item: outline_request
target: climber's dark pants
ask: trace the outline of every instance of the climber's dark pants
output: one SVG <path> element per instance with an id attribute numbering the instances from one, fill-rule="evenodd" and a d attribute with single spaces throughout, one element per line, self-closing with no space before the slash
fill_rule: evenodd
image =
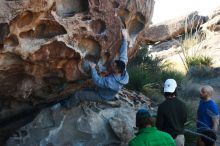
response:
<path id="1" fill-rule="evenodd" d="M 77 106 L 80 102 L 84 101 L 88 101 L 101 102 L 105 100 L 93 89 L 82 89 L 80 90 L 79 90 L 72 94 L 66 99 L 62 101 L 61 100 L 61 105 L 67 108 L 70 108 L 74 106 Z"/>

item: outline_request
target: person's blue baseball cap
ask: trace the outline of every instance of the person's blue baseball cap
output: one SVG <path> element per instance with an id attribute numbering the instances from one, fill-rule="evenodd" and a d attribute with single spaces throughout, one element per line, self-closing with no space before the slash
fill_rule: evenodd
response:
<path id="1" fill-rule="evenodd" d="M 145 108 L 142 108 L 138 110 L 136 114 L 136 119 L 148 118 L 152 117 L 156 117 L 156 114 L 155 114 L 149 110 Z"/>

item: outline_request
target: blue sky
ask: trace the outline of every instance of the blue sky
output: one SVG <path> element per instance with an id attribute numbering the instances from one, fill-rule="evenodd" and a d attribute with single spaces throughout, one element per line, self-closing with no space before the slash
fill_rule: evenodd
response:
<path id="1" fill-rule="evenodd" d="M 184 15 L 193 11 L 197 11 L 202 15 L 207 15 L 217 8 L 220 7 L 220 0 L 155 0 L 154 14 L 153 17 L 153 23 L 157 23 L 174 18 L 180 16 Z"/>

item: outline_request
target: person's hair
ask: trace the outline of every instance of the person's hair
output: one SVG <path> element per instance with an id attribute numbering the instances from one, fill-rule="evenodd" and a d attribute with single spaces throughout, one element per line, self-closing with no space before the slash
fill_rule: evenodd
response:
<path id="1" fill-rule="evenodd" d="M 115 61 L 116 66 L 120 73 L 123 73 L 125 69 L 125 63 L 123 61 L 119 60 L 115 60 L 114 63 Z"/>
<path id="2" fill-rule="evenodd" d="M 149 125 L 151 126 L 155 126 L 155 118 L 145 109 L 141 109 L 137 112 L 136 117 L 136 127 L 138 127 L 140 129 L 145 128 Z"/>
<path id="3" fill-rule="evenodd" d="M 206 92 L 210 95 L 208 96 L 212 96 L 214 90 L 213 90 L 212 86 L 207 85 L 203 86 L 202 86 L 200 90 L 200 93 L 202 89 L 206 91 L 204 92 Z"/>
<path id="4" fill-rule="evenodd" d="M 201 133 L 202 134 L 214 140 L 213 142 L 212 140 L 205 138 L 207 137 L 202 136 L 200 137 L 202 142 L 206 145 L 204 146 L 214 146 L 215 142 L 217 138 L 216 134 L 212 131 L 210 130 L 208 130 Z"/>
<path id="5" fill-rule="evenodd" d="M 167 98 L 168 97 L 173 97 L 177 96 L 177 90 L 175 88 L 175 91 L 173 93 L 169 92 L 164 92 L 164 96 Z"/>

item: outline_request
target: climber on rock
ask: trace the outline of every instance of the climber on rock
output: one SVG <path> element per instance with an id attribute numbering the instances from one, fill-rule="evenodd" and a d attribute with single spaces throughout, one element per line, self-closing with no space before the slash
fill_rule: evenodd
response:
<path id="1" fill-rule="evenodd" d="M 128 61 L 127 53 L 128 41 L 127 43 L 128 35 L 127 30 L 123 28 L 122 32 L 123 38 L 122 44 L 119 51 L 119 58 L 118 60 L 114 60 L 111 64 L 111 69 L 112 71 L 107 76 L 103 77 L 98 74 L 96 68 L 96 64 L 91 62 L 89 63 L 91 70 L 91 74 L 93 83 L 95 84 L 96 88 L 90 88 L 82 89 L 77 91 L 71 95 L 65 100 L 61 102 L 61 106 L 62 105 L 67 108 L 70 108 L 77 105 L 82 101 L 88 101 L 103 102 L 108 104 L 113 105 L 115 104 L 114 99 L 115 101 L 115 95 L 121 90 L 123 86 L 127 84 L 129 80 L 129 76 L 127 71 L 126 69 L 126 65 Z"/>

